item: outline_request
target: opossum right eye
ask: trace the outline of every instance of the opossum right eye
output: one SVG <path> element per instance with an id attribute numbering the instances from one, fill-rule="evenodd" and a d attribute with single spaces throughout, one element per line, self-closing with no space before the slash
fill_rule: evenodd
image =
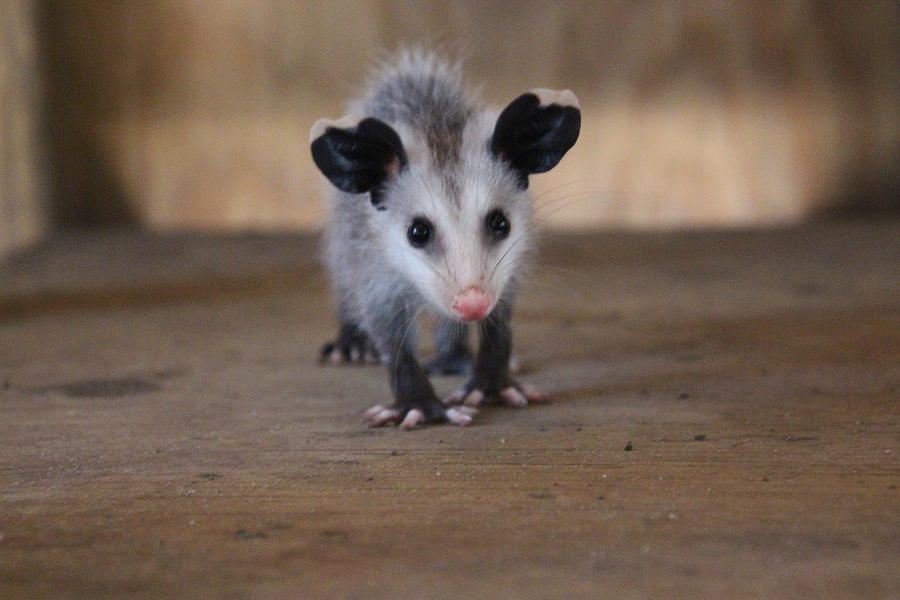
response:
<path id="1" fill-rule="evenodd" d="M 510 224 L 504 213 L 500 209 L 496 209 L 488 213 L 485 221 L 488 229 L 491 235 L 494 240 L 500 240 L 504 239 L 509 235 L 510 229 Z"/>
<path id="2" fill-rule="evenodd" d="M 423 248 L 430 240 L 432 232 L 432 225 L 429 220 L 421 217 L 415 217 L 408 229 L 407 236 L 409 241 L 412 246 L 418 248 Z"/>

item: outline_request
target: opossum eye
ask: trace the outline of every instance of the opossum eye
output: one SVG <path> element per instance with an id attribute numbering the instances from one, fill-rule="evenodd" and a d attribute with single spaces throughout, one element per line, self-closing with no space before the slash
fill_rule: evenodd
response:
<path id="1" fill-rule="evenodd" d="M 496 209 L 487 214 L 486 220 L 486 226 L 491 236 L 496 240 L 501 240 L 507 237 L 510 231 L 510 223 L 501 209 Z"/>
<path id="2" fill-rule="evenodd" d="M 421 217 L 415 217 L 407 230 L 407 236 L 410 243 L 413 247 L 422 248 L 429 242 L 432 232 L 432 225 L 429 220 Z"/>

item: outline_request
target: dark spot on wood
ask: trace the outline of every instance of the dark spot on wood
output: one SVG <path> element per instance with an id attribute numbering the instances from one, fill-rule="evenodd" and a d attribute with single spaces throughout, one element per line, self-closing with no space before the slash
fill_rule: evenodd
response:
<path id="1" fill-rule="evenodd" d="M 169 367 L 169 368 L 158 370 L 152 373 L 153 377 L 157 379 L 166 380 L 182 376 L 186 373 L 185 369 L 177 367 Z"/>
<path id="2" fill-rule="evenodd" d="M 10 389 L 11 385 L 10 380 L 9 378 L 5 378 L 2 383 L 2 390 L 6 390 Z"/>
<path id="3" fill-rule="evenodd" d="M 556 497 L 553 493 L 535 493 L 529 494 L 530 498 L 542 500 L 547 499 L 555 499 Z"/>
<path id="4" fill-rule="evenodd" d="M 605 500 L 605 496 L 601 494 L 602 495 L 597 495 L 596 498 L 598 500 Z"/>
<path id="5" fill-rule="evenodd" d="M 788 435 L 782 439 L 787 442 L 810 441 L 814 441 L 819 439 L 817 437 L 809 436 L 798 436 Z"/>
<path id="6" fill-rule="evenodd" d="M 682 400 L 691 398 L 689 397 L 691 396 L 687 393 L 682 393 L 679 395 L 679 399 L 683 399 Z"/>
<path id="7" fill-rule="evenodd" d="M 769 480 L 769 478 L 767 477 L 762 477 L 761 480 L 763 482 L 768 482 Z"/>
<path id="8" fill-rule="evenodd" d="M 70 397 L 87 398 L 103 398 L 120 397 L 143 394 L 160 391 L 162 387 L 157 383 L 134 377 L 126 377 L 114 379 L 92 379 L 53 386 L 49 389 L 61 392 Z"/>
<path id="9" fill-rule="evenodd" d="M 632 441 L 628 441 L 625 447 L 624 446 L 624 451 L 631 451 L 633 450 L 633 446 Z"/>
<path id="10" fill-rule="evenodd" d="M 206 480 L 213 480 L 218 479 L 224 476 L 218 473 L 209 472 L 199 473 L 199 478 Z"/>
<path id="11" fill-rule="evenodd" d="M 269 536 L 263 531 L 254 531 L 243 529 L 239 529 L 233 533 L 233 537 L 237 539 L 264 539 Z"/>
<path id="12" fill-rule="evenodd" d="M 694 436 L 694 441 L 705 441 L 707 438 L 708 437 L 704 434 L 699 434 Z"/>
<path id="13" fill-rule="evenodd" d="M 319 534 L 321 537 L 329 539 L 348 539 L 352 536 L 346 531 L 340 530 L 322 530 Z"/>
<path id="14" fill-rule="evenodd" d="M 368 482 L 374 481 L 375 478 L 373 477 L 369 477 L 365 480 Z"/>

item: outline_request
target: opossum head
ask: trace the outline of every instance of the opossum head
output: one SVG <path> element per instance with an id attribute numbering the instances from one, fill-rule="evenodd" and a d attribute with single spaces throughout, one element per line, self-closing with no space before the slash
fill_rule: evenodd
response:
<path id="1" fill-rule="evenodd" d="M 424 132 L 398 123 L 395 128 L 374 117 L 346 117 L 336 121 L 320 120 L 313 126 L 310 137 L 314 162 L 336 188 L 361 198 L 348 198 L 344 201 L 371 202 L 371 236 L 378 241 L 371 260 L 386 260 L 409 280 L 439 313 L 463 321 L 485 319 L 508 291 L 531 244 L 532 232 L 532 202 L 527 190 L 529 176 L 551 170 L 576 141 L 580 127 L 580 112 L 575 94 L 567 90 L 560 92 L 540 89 L 521 95 L 496 117 L 486 114 L 472 116 L 459 131 Z"/>

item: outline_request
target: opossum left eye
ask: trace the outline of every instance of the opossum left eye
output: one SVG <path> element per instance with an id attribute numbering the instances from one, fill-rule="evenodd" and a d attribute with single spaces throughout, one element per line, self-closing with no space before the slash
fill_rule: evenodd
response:
<path id="1" fill-rule="evenodd" d="M 432 226 L 430 220 L 420 217 L 415 217 L 409 227 L 407 233 L 408 240 L 413 247 L 422 248 L 429 242 L 432 232 Z"/>
<path id="2" fill-rule="evenodd" d="M 507 237 L 510 231 L 510 224 L 504 213 L 500 209 L 496 209 L 487 214 L 485 223 L 490 234 L 495 240 L 501 240 Z"/>

